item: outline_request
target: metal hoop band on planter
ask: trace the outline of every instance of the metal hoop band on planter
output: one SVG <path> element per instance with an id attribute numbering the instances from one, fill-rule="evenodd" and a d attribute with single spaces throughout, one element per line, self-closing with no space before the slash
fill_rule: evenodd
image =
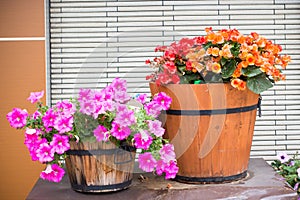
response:
<path id="1" fill-rule="evenodd" d="M 175 179 L 177 181 L 181 182 L 181 181 L 185 183 L 221 183 L 230 182 L 232 181 L 241 179 L 246 177 L 247 175 L 247 171 L 243 171 L 245 172 L 236 175 L 221 177 L 206 177 L 200 178 L 202 177 L 189 177 L 177 175 Z"/>
<path id="2" fill-rule="evenodd" d="M 95 191 L 110 190 L 114 190 L 122 188 L 126 189 L 125 188 L 129 187 L 132 181 L 133 180 L 130 180 L 122 183 L 109 185 L 93 185 L 89 186 L 85 185 L 72 184 L 72 188 L 76 190 L 88 192 L 91 191 Z"/>
<path id="3" fill-rule="evenodd" d="M 209 110 L 174 110 L 170 109 L 166 111 L 167 114 L 172 115 L 180 115 L 193 116 L 206 115 L 210 115 L 227 114 L 238 113 L 242 112 L 246 112 L 254 110 L 258 108 L 258 105 L 256 104 L 254 105 L 249 106 L 234 108 L 221 109 Z"/>

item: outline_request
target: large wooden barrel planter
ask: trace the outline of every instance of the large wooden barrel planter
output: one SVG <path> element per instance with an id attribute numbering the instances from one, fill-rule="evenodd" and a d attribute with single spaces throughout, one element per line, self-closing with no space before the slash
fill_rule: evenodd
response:
<path id="1" fill-rule="evenodd" d="M 71 142 L 71 146 L 69 151 L 67 151 L 68 156 L 66 159 L 66 166 L 72 189 L 79 192 L 92 193 L 109 192 L 121 190 L 128 188 L 132 182 L 135 156 L 135 149 L 129 147 L 119 148 L 115 145 L 111 143 L 99 142 L 90 143 L 88 142 Z"/>
<path id="2" fill-rule="evenodd" d="M 170 109 L 160 117 L 164 124 L 166 131 L 165 137 L 170 139 L 175 148 L 179 169 L 178 175 L 174 179 L 181 182 L 194 183 L 218 183 L 229 182 L 244 178 L 247 174 L 247 170 L 257 110 L 259 95 L 252 92 L 250 90 L 240 91 L 234 88 L 229 84 L 218 83 L 214 84 L 172 84 L 157 87 L 154 83 L 150 83 L 150 87 L 152 95 L 158 92 L 164 92 L 172 98 L 172 103 Z"/>

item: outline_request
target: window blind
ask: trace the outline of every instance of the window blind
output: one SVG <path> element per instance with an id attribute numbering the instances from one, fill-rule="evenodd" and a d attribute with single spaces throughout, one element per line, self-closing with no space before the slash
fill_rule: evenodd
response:
<path id="1" fill-rule="evenodd" d="M 255 31 L 277 44 L 281 44 L 283 48 L 283 53 L 290 54 L 292 58 L 292 62 L 285 71 L 288 80 L 279 83 L 272 89 L 262 94 L 262 117 L 257 119 L 251 153 L 251 157 L 262 157 L 268 160 L 275 159 L 277 151 L 285 151 L 291 154 L 300 149 L 300 29 L 300 0 L 254 0 L 246 2 L 237 0 L 206 0 L 176 1 L 112 0 L 108 1 L 98 0 L 49 0 L 50 30 L 50 66 L 51 78 L 50 82 L 51 94 L 51 104 L 59 100 L 71 97 L 81 88 L 103 88 L 116 77 L 120 77 L 126 79 L 128 83 L 128 90 L 132 96 L 139 93 L 149 93 L 148 83 L 145 78 L 152 70 L 143 62 L 161 54 L 153 52 L 156 45 L 166 45 L 183 37 L 191 37 L 204 34 L 204 28 L 211 26 L 216 30 L 226 28 L 236 28 L 246 35 Z"/>

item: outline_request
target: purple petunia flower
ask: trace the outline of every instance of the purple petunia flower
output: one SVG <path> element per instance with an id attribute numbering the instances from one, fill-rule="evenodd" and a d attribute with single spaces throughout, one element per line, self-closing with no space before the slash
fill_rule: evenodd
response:
<path id="1" fill-rule="evenodd" d="M 290 159 L 290 157 L 284 152 L 279 152 L 277 156 L 278 160 L 282 163 L 285 163 L 289 161 Z"/>
<path id="2" fill-rule="evenodd" d="M 42 179 L 54 182 L 60 182 L 62 179 L 65 173 L 64 169 L 60 167 L 60 166 L 56 164 L 51 164 L 53 165 L 47 165 L 47 168 L 43 171 L 42 172 L 40 175 L 40 176 Z"/>
<path id="3" fill-rule="evenodd" d="M 44 91 L 40 91 L 42 92 L 31 92 L 29 97 L 26 99 L 28 100 L 32 103 L 34 103 L 38 101 L 43 97 L 44 93 Z"/>
<path id="4" fill-rule="evenodd" d="M 26 110 L 22 110 L 19 108 L 14 108 L 13 110 L 6 115 L 6 117 L 9 122 L 11 127 L 16 128 L 23 128 L 26 124 L 26 120 L 28 116 L 28 114 Z"/>
<path id="5" fill-rule="evenodd" d="M 139 154 L 138 158 L 139 164 L 139 169 L 140 167 L 143 171 L 148 172 L 152 172 L 156 166 L 157 165 L 157 161 L 154 158 L 150 152 L 146 152 L 142 154 Z"/>

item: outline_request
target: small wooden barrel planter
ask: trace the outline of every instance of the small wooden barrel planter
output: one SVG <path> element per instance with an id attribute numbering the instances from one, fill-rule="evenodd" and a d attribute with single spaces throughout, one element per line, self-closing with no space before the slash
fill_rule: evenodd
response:
<path id="1" fill-rule="evenodd" d="M 132 182 L 135 156 L 135 149 L 129 147 L 119 148 L 115 145 L 111 143 L 99 142 L 90 143 L 88 142 L 71 142 L 71 146 L 69 151 L 67 151 L 68 156 L 66 159 L 66 166 L 72 189 L 79 192 L 92 193 L 108 192 L 122 190 L 128 188 Z"/>
<path id="2" fill-rule="evenodd" d="M 172 103 L 170 109 L 160 116 L 166 130 L 165 136 L 174 144 L 179 170 L 175 180 L 180 182 L 195 183 L 216 183 L 229 182 L 244 178 L 247 174 L 247 170 L 257 110 L 259 95 L 252 92 L 250 90 L 240 91 L 234 88 L 229 84 L 215 83 L 217 84 L 171 84 L 164 86 L 157 87 L 154 83 L 150 83 L 150 87 L 152 95 L 158 92 L 164 92 L 172 98 Z"/>

